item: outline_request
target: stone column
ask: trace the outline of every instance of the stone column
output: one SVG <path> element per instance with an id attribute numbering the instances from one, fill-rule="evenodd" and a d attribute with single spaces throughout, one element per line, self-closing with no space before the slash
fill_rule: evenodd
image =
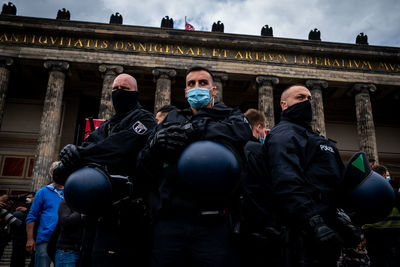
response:
<path id="1" fill-rule="evenodd" d="M 100 65 L 99 70 L 103 75 L 103 84 L 100 103 L 98 117 L 98 119 L 102 119 L 107 120 L 115 113 L 112 102 L 112 86 L 113 82 L 117 75 L 123 72 L 123 67 L 118 65 Z"/>
<path id="2" fill-rule="evenodd" d="M 357 120 L 357 130 L 360 142 L 360 150 L 366 153 L 369 158 L 374 158 L 377 164 L 379 163 L 377 150 L 375 129 L 373 119 L 372 109 L 371 105 L 370 94 L 368 93 L 376 91 L 376 88 L 374 84 L 364 84 L 360 83 L 353 86 L 352 90 L 355 95 L 356 112 Z"/>
<path id="3" fill-rule="evenodd" d="M 228 74 L 224 72 L 212 72 L 214 76 L 214 78 L 213 85 L 217 87 L 218 89 L 217 94 L 215 97 L 214 102 L 216 103 L 220 101 L 223 101 L 223 87 L 224 83 L 228 80 Z"/>
<path id="4" fill-rule="evenodd" d="M 68 62 L 52 61 L 48 61 L 44 63 L 45 68 L 49 69 L 49 77 L 40 126 L 38 142 L 35 157 L 32 179 L 32 191 L 36 191 L 45 185 L 49 182 L 49 170 L 51 163 L 55 160 L 54 157 L 56 151 L 57 137 L 61 120 L 61 113 L 63 93 L 64 92 L 65 74 L 69 67 Z"/>
<path id="5" fill-rule="evenodd" d="M 4 111 L 5 105 L 6 95 L 7 97 L 8 86 L 10 74 L 8 67 L 13 64 L 13 60 L 12 58 L 0 57 L 0 128 L 1 128 Z"/>
<path id="6" fill-rule="evenodd" d="M 311 79 L 313 80 L 308 80 L 306 81 L 306 85 L 310 90 L 312 97 L 311 105 L 312 105 L 313 116 L 311 124 L 312 128 L 314 131 L 318 131 L 322 136 L 326 137 L 326 131 L 324 115 L 323 99 L 322 94 L 322 90 L 327 88 L 328 87 L 328 83 L 326 81 L 322 80 L 315 80 Z"/>
<path id="7" fill-rule="evenodd" d="M 157 68 L 153 69 L 152 74 L 154 75 L 154 79 L 156 83 L 155 101 L 154 106 L 154 113 L 156 113 L 158 109 L 164 106 L 164 105 L 168 105 L 171 104 L 171 79 L 176 76 L 176 70 L 172 69 L 162 68 Z"/>
<path id="8" fill-rule="evenodd" d="M 273 91 L 273 87 L 279 83 L 279 79 L 274 76 L 269 76 L 261 75 L 256 77 L 256 81 L 258 85 L 258 109 L 264 113 L 266 117 L 266 127 L 270 129 L 274 126 L 275 122 L 274 117 L 274 110 Z"/>

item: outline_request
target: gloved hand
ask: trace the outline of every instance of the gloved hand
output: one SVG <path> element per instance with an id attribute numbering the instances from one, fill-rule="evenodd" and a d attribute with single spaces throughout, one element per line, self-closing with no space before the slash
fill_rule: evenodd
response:
<path id="1" fill-rule="evenodd" d="M 336 233 L 324 222 L 323 218 L 319 215 L 315 215 L 309 219 L 309 224 L 314 232 L 315 239 L 317 240 L 319 252 L 319 257 L 321 262 L 335 262 L 339 258 L 341 251 L 340 240 Z"/>
<path id="2" fill-rule="evenodd" d="M 309 221 L 309 225 L 310 225 L 314 232 L 315 237 L 319 243 L 323 243 L 334 242 L 338 243 L 338 238 L 335 232 L 327 225 L 325 223 L 323 219 L 320 215 L 314 215 Z"/>
<path id="3" fill-rule="evenodd" d="M 53 180 L 57 183 L 63 185 L 64 185 L 66 180 L 72 172 L 79 168 L 80 162 L 80 157 L 79 152 L 76 146 L 71 144 L 68 144 L 61 150 L 60 155 L 60 161 L 53 171 Z"/>
<path id="4" fill-rule="evenodd" d="M 362 234 L 361 229 L 353 225 L 349 216 L 343 211 L 338 209 L 336 213 L 336 222 L 337 226 L 336 227 L 339 234 L 343 239 L 344 243 L 345 248 L 354 248 L 358 245 L 359 245 L 362 240 Z"/>
<path id="5" fill-rule="evenodd" d="M 73 169 L 77 168 L 78 165 L 79 167 L 80 161 L 80 155 L 78 150 L 76 146 L 72 144 L 68 144 L 61 150 L 60 155 L 60 160 L 65 168 L 68 169 Z"/>
<path id="6" fill-rule="evenodd" d="M 186 146 L 190 142 L 187 134 L 187 130 L 180 125 L 172 125 L 158 131 L 154 136 L 150 143 L 150 149 L 155 153 L 159 153 L 161 157 L 169 159 L 177 159 L 177 157 L 180 153 Z"/>

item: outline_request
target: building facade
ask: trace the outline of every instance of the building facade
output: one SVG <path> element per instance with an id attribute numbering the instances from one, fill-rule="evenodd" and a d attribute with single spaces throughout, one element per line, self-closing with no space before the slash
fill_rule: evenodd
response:
<path id="1" fill-rule="evenodd" d="M 137 78 L 140 94 L 140 101 L 147 110 L 154 111 L 166 104 L 172 104 L 182 108 L 187 106 L 184 96 L 186 70 L 195 65 L 207 67 L 214 73 L 219 93 L 218 98 L 231 106 L 239 106 L 244 112 L 248 108 L 257 108 L 265 112 L 269 129 L 279 121 L 280 111 L 279 98 L 282 91 L 288 86 L 294 84 L 304 84 L 312 91 L 314 118 L 312 124 L 321 134 L 336 141 L 344 161 L 360 149 L 380 163 L 386 165 L 394 176 L 400 176 L 400 48 L 289 39 L 266 36 L 253 36 L 212 32 L 188 31 L 165 28 L 145 27 L 1 15 L 0 23 L 0 189 L 9 193 L 36 190 L 49 182 L 48 170 L 51 162 L 57 159 L 60 148 L 69 143 L 81 143 L 84 130 L 85 118 L 90 117 L 106 119 L 112 115 L 111 90 L 112 81 L 119 73 L 126 72 Z"/>

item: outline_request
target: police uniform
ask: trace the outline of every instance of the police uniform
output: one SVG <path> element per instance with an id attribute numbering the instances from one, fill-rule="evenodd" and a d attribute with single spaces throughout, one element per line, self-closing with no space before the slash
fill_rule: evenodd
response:
<path id="1" fill-rule="evenodd" d="M 245 168 L 241 182 L 242 194 L 242 202 L 241 215 L 242 219 L 240 227 L 240 240 L 239 244 L 240 248 L 239 252 L 241 265 L 244 266 L 282 266 L 282 258 L 280 246 L 282 242 L 282 229 L 277 223 L 276 213 L 270 185 L 270 179 L 268 178 L 267 155 L 266 147 L 254 138 L 254 140 L 248 142 L 244 148 L 245 157 L 246 161 Z"/>
<path id="2" fill-rule="evenodd" d="M 83 143 L 78 148 L 82 164 L 89 163 L 96 163 L 107 167 L 107 171 L 111 174 L 128 175 L 134 176 L 135 172 L 136 160 L 137 155 L 143 147 L 156 124 L 153 114 L 148 111 L 143 109 L 139 103 L 136 107 L 127 113 L 114 115 L 108 120 L 102 123 L 94 132 L 90 133 Z"/>
<path id="3" fill-rule="evenodd" d="M 113 192 L 114 200 L 124 196 L 129 192 L 133 198 L 143 197 L 145 193 L 137 182 L 136 161 L 138 153 L 144 146 L 146 141 L 156 124 L 153 114 L 143 109 L 138 102 L 135 108 L 124 114 L 117 114 L 101 124 L 97 129 L 88 136 L 82 145 L 77 147 L 79 152 L 81 164 L 96 163 L 104 167 L 109 174 L 124 175 L 128 176 L 133 184 L 132 188 L 121 186 L 122 192 Z M 140 266 L 146 266 L 149 252 L 149 234 L 141 205 L 137 206 L 135 202 L 129 200 L 109 209 L 105 209 L 105 214 L 97 219 L 88 218 L 84 241 L 85 257 L 89 254 L 87 250 L 93 245 L 91 260 L 91 266 L 124 266 L 133 259 Z M 88 263 L 85 258 L 83 266 Z"/>
<path id="4" fill-rule="evenodd" d="M 336 192 L 342 180 L 344 166 L 340 158 L 339 153 L 334 142 L 312 131 L 308 121 L 305 121 L 298 117 L 299 111 L 295 114 L 288 112 L 290 108 L 282 112 L 280 123 L 275 126 L 267 136 L 268 158 L 268 167 L 270 171 L 271 189 L 274 195 L 274 201 L 282 224 L 289 227 L 292 233 L 291 246 L 291 254 L 292 265 L 297 266 L 301 262 L 307 266 L 313 266 L 312 263 L 319 253 L 309 222 L 312 217 L 316 215 L 322 216 L 328 224 L 331 218 L 335 218 L 337 200 Z M 335 254 L 333 246 L 330 251 Z M 305 105 L 310 103 L 297 104 L 298 105 Z"/>
<path id="5" fill-rule="evenodd" d="M 150 205 L 154 222 L 154 244 L 152 260 L 152 266 L 191 266 L 190 260 L 194 261 L 201 266 L 235 266 L 234 254 L 232 248 L 230 227 L 228 214 L 231 204 L 229 197 L 205 197 L 182 184 L 178 179 L 177 158 L 173 159 L 173 155 L 162 157 L 151 151 L 151 140 L 140 155 L 139 163 L 144 169 L 152 182 L 152 187 L 150 199 Z M 211 140 L 228 146 L 236 155 L 240 161 L 242 156 L 241 152 L 243 147 L 252 135 L 248 122 L 240 110 L 231 108 L 220 102 L 209 108 L 202 108 L 194 115 L 190 109 L 170 111 L 162 124 L 158 125 L 155 133 L 173 124 L 184 125 L 191 124 L 193 132 L 187 144 L 200 140 Z"/>

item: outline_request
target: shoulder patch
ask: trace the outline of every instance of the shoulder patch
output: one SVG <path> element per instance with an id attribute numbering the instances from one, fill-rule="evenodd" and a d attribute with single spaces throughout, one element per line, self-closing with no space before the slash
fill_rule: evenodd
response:
<path id="1" fill-rule="evenodd" d="M 138 134 L 142 135 L 146 133 L 148 129 L 147 128 L 144 124 L 139 121 L 138 121 L 134 123 L 132 127 L 134 132 L 136 132 Z"/>

